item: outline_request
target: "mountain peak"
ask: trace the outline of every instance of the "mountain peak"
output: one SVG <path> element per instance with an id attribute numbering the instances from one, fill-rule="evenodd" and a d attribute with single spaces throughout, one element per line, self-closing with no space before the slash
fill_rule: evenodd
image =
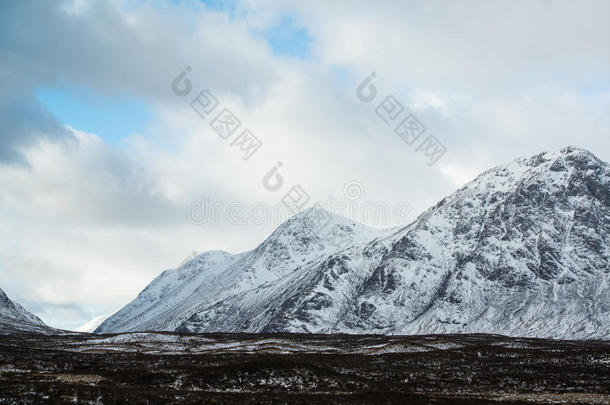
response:
<path id="1" fill-rule="evenodd" d="M 573 145 L 569 145 L 559 150 L 560 154 L 574 154 L 572 153 L 590 155 L 594 156 L 591 152 L 583 148 Z"/>
<path id="2" fill-rule="evenodd" d="M 155 279 L 130 303 L 120 311 L 106 320 L 97 328 L 95 332 L 106 332 L 118 330 L 158 329 L 175 328 L 186 319 L 181 318 L 200 306 L 215 302 L 224 297 L 253 290 L 263 285 L 268 285 L 283 277 L 298 273 L 300 268 L 332 253 L 363 244 L 379 236 L 379 231 L 330 212 L 318 206 L 314 206 L 300 212 L 283 222 L 272 234 L 253 250 L 233 255 L 223 251 L 208 251 L 194 257 L 175 270 L 167 270 Z M 168 311 L 168 307 L 181 308 L 175 312 Z"/>
<path id="3" fill-rule="evenodd" d="M 610 252 L 607 236 L 610 232 L 610 167 L 591 153 L 581 148 L 567 147 L 555 152 L 548 152 L 516 160 L 489 170 L 440 202 L 399 233 L 389 252 L 378 265 L 356 306 L 363 309 L 349 323 L 362 329 L 371 328 L 397 330 L 402 333 L 441 332 L 500 332 L 511 335 L 569 337 L 604 336 L 610 333 L 608 328 L 610 303 L 609 276 Z"/>
<path id="4" fill-rule="evenodd" d="M 1 288 L 0 291 L 0 309 L 13 309 L 15 308 L 13 303 L 4 292 Z"/>
<path id="5" fill-rule="evenodd" d="M 338 248 L 368 242 L 380 233 L 380 231 L 326 210 L 318 205 L 316 205 L 294 215 L 283 223 L 258 247 L 268 249 L 270 243 L 274 249 L 281 248 L 280 244 L 293 252 L 298 252 L 316 255 L 334 250 Z"/>
<path id="6" fill-rule="evenodd" d="M 323 223 L 332 223 L 339 224 L 337 223 L 356 225 L 357 223 L 346 218 L 340 215 L 327 210 L 319 205 L 315 205 L 297 213 L 287 220 L 285 223 L 306 222 L 314 222 L 319 221 Z"/>
<path id="7" fill-rule="evenodd" d="M 461 194 L 466 190 L 475 191 L 481 194 L 487 194 L 492 191 L 505 192 L 511 192 L 524 187 L 533 187 L 545 184 L 553 184 L 558 188 L 574 187 L 572 183 L 576 181 L 580 182 L 605 184 L 610 182 L 610 174 L 607 164 L 587 150 L 571 146 L 569 146 L 554 152 L 545 152 L 529 157 L 521 157 L 502 165 L 497 166 L 486 171 L 452 195 L 446 198 L 434 207 L 435 208 L 452 198 L 458 197 L 463 198 Z"/>
<path id="8" fill-rule="evenodd" d="M 553 165 L 553 163 L 558 161 L 563 162 L 567 162 L 568 164 L 577 168 L 584 166 L 598 165 L 602 163 L 600 159 L 588 150 L 574 146 L 567 146 L 557 151 L 551 152 L 544 152 L 533 156 L 516 159 L 515 162 L 525 163 L 526 165 L 535 167 Z"/>
<path id="9" fill-rule="evenodd" d="M 610 190 L 609 167 L 589 152 L 574 146 L 519 159 L 487 171 L 418 217 L 414 222 L 398 231 L 368 232 L 372 229 L 317 207 L 304 210 L 283 223 L 261 244 L 252 251 L 236 255 L 213 271 L 200 271 L 196 285 L 191 279 L 181 284 L 167 278 L 160 286 L 168 293 L 161 296 L 142 296 L 101 326 L 97 331 L 112 332 L 131 330 L 178 330 L 184 332 L 285 332 L 415 334 L 444 333 L 499 333 L 507 335 L 565 338 L 586 338 L 610 336 Z"/>

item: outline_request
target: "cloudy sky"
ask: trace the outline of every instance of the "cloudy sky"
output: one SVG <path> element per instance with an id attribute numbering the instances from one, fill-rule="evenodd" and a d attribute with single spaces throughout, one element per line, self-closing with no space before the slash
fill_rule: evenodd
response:
<path id="1" fill-rule="evenodd" d="M 485 169 L 521 156 L 577 144 L 610 161 L 610 1 L 412 1 L 171 1 L 69 0 L 65 1 L 3 1 L 0 10 L 0 288 L 52 326 L 72 329 L 96 316 L 116 312 L 163 270 L 175 267 L 193 252 L 217 249 L 237 252 L 252 249 L 278 225 L 277 221 L 244 221 L 243 207 L 274 207 L 297 184 L 311 196 L 310 204 L 345 199 L 346 184 L 356 187 L 358 200 L 410 207 L 386 224 L 365 222 L 378 226 L 402 225 Z M 410 113 L 426 128 L 416 143 L 408 144 L 394 132 L 396 125 Z M 226 107 L 242 124 L 226 141 L 209 124 Z M 249 129 L 262 145 L 247 161 L 238 144 L 231 144 L 243 129 Z M 201 117 L 190 104 L 205 89 L 219 102 L 215 111 Z M 446 151 L 433 165 L 419 145 L 432 134 Z M 372 73 L 375 98 L 367 103 L 358 96 L 357 87 Z M 276 192 L 263 185 L 263 178 L 276 166 L 283 182 Z M 173 80 L 189 66 L 188 82 L 177 80 L 180 95 L 171 89 Z M 212 216 L 201 207 L 219 206 Z"/>

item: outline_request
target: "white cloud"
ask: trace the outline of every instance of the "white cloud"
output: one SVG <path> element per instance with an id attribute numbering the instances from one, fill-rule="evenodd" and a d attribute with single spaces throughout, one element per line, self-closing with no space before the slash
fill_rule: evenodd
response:
<path id="1" fill-rule="evenodd" d="M 3 14 L 2 55 L 10 69 L 0 69 L 0 81 L 10 84 L 0 101 L 27 100 L 38 86 L 83 86 L 95 92 L 116 95 L 127 94 L 146 101 L 156 114 L 149 131 L 131 136 L 115 147 L 95 135 L 69 129 L 75 136 L 59 143 L 48 137 L 17 145 L 30 166 L 0 166 L 0 234 L 7 243 L 0 245 L 0 286 L 18 301 L 22 301 L 53 326 L 76 327 L 94 316 L 118 310 L 163 269 L 177 266 L 190 252 L 217 249 L 236 251 L 252 248 L 274 229 L 272 224 L 244 227 L 221 221 L 215 225 L 192 226 L 186 217 L 188 206 L 204 194 L 220 201 L 277 203 L 290 185 L 300 184 L 317 200 L 341 196 L 344 183 L 356 179 L 365 186 L 365 198 L 390 204 L 406 200 L 416 214 L 487 168 L 518 156 L 575 144 L 586 147 L 607 161 L 610 96 L 609 4 L 602 2 L 520 2 L 506 3 L 472 2 L 469 7 L 448 2 L 334 2 L 323 5 L 300 2 L 240 2 L 232 18 L 222 11 L 211 11 L 197 2 L 168 6 L 157 3 L 74 1 L 60 5 L 21 2 Z M 394 93 L 449 149 L 438 165 L 429 168 L 422 155 L 401 141 L 374 113 L 376 103 L 365 104 L 356 99 L 355 87 L 371 71 L 377 72 L 378 99 Z M 188 100 L 172 95 L 169 85 L 174 76 L 188 64 L 194 91 L 208 88 L 263 141 L 263 148 L 248 162 L 189 108 Z M 314 37 L 311 59 L 289 59 L 274 55 L 259 33 L 283 15 L 295 15 Z M 262 176 L 280 160 L 286 185 L 282 192 L 270 193 L 261 186 Z M 14 28 L 28 20 L 27 30 Z"/>

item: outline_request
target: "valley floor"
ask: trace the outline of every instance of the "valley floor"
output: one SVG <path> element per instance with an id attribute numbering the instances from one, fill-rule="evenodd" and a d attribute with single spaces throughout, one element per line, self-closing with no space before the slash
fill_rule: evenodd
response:
<path id="1" fill-rule="evenodd" d="M 166 333 L 131 333 L 101 336 L 81 334 L 57 336 L 27 335 L 0 335 L 0 403 L 138 403 L 147 404 L 192 403 L 242 404 L 247 403 L 323 403 L 346 404 L 406 403 L 410 404 L 463 402 L 474 403 L 610 403 L 610 342 L 588 341 L 560 341 L 484 335 L 391 336 L 210 334 L 202 335 L 182 335 Z"/>

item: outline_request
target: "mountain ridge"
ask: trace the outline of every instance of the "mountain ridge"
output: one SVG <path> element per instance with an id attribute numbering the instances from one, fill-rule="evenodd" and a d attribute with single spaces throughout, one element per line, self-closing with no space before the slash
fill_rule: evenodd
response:
<path id="1" fill-rule="evenodd" d="M 314 233 L 307 219 L 315 212 L 309 210 L 286 221 L 254 250 L 239 255 L 181 301 L 175 305 L 168 305 L 162 315 L 173 320 L 134 325 L 122 322 L 124 329 L 113 327 L 112 318 L 127 316 L 123 309 L 97 328 L 95 332 L 113 332 L 143 329 L 189 332 L 273 332 L 414 334 L 435 333 L 487 333 L 539 337 L 582 338 L 610 336 L 610 298 L 609 275 L 610 241 L 606 236 L 610 230 L 610 168 L 589 151 L 568 146 L 556 152 L 544 152 L 528 158 L 522 157 L 487 170 L 418 216 L 411 224 L 399 229 L 370 231 L 346 219 L 338 220 L 336 215 L 324 238 Z"/>
<path id="2" fill-rule="evenodd" d="M 319 208 L 311 208 L 294 216 L 282 224 L 267 238 L 253 250 L 232 255 L 225 252 L 224 258 L 215 262 L 213 266 L 202 265 L 200 261 L 211 253 L 204 252 L 177 269 L 165 271 L 150 284 L 130 303 L 99 326 L 95 332 L 119 330 L 135 331 L 141 328 L 150 328 L 154 330 L 173 330 L 181 325 L 183 315 L 175 311 L 192 311 L 206 303 L 211 303 L 235 294 L 273 282 L 284 277 L 297 267 L 330 253 L 328 246 L 331 242 L 339 242 L 340 246 L 361 242 L 382 232 L 331 213 L 330 222 L 324 228 L 323 236 L 315 233 L 314 215 L 328 213 Z M 186 270 L 191 269 L 194 275 L 185 283 L 178 285 L 171 281 L 167 282 L 162 279 L 173 280 Z M 173 297 L 157 291 L 172 290 Z M 128 321 L 137 319 L 137 326 Z M 150 291 L 156 291 L 154 296 L 149 295 Z M 163 303 L 160 298 L 167 299 Z"/>

